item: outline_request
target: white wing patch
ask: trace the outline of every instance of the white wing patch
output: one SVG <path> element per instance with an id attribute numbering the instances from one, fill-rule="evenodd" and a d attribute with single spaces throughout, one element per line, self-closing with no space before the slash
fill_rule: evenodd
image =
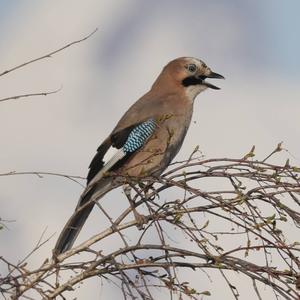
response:
<path id="1" fill-rule="evenodd" d="M 90 182 L 89 185 L 90 186 L 92 185 L 103 177 L 105 173 L 109 171 L 113 166 L 114 164 L 123 158 L 126 154 L 123 150 L 124 149 L 118 149 L 112 146 L 107 150 L 107 151 L 105 154 L 103 159 L 104 165 L 102 168 Z"/>
<path id="2" fill-rule="evenodd" d="M 120 149 L 118 149 L 112 146 L 110 146 L 110 147 L 105 154 L 103 158 L 103 162 L 105 166 L 109 161 Z"/>
<path id="3" fill-rule="evenodd" d="M 101 169 L 91 181 L 89 184 L 90 185 L 96 182 L 102 178 L 106 172 L 108 172 L 114 165 L 128 154 L 133 153 L 142 147 L 150 136 L 151 136 L 154 131 L 156 127 L 156 121 L 152 118 L 138 125 L 134 128 L 132 130 L 128 136 L 122 148 L 118 149 L 112 146 L 107 150 L 103 158 L 103 166 Z"/>
<path id="4" fill-rule="evenodd" d="M 103 159 L 104 163 L 104 165 L 101 171 L 103 173 L 107 172 L 114 164 L 123 158 L 126 154 L 122 148 L 121 149 L 117 149 L 112 146 L 111 146 L 106 153 Z"/>

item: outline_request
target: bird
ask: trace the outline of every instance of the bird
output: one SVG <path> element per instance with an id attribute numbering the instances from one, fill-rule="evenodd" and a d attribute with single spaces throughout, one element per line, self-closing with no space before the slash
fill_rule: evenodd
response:
<path id="1" fill-rule="evenodd" d="M 89 166 L 86 188 L 81 195 L 75 210 L 63 229 L 56 243 L 53 253 L 56 257 L 72 248 L 73 244 L 97 201 L 113 189 L 126 184 L 129 178 L 134 178 L 138 183 L 148 176 L 159 176 L 165 170 L 181 148 L 192 118 L 194 101 L 197 95 L 209 88 L 216 90 L 221 89 L 206 80 L 208 79 L 224 79 L 223 75 L 213 72 L 202 60 L 192 57 L 179 57 L 169 62 L 163 69 L 148 92 L 133 104 L 126 112 L 109 135 L 99 147 Z"/>

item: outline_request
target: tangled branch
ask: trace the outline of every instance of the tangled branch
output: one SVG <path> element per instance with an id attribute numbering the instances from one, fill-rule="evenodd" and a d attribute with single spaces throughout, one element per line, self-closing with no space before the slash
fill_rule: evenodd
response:
<path id="1" fill-rule="evenodd" d="M 136 209 L 143 213 L 144 226 L 142 230 L 137 229 L 138 221 L 132 218 L 133 207 L 122 210 L 116 218 L 105 207 L 105 199 L 98 204 L 100 214 L 109 221 L 110 225 L 78 246 L 54 258 L 46 259 L 38 269 L 31 269 L 23 265 L 15 265 L 0 257 L 2 264 L 7 265 L 9 273 L 0 279 L 0 291 L 4 297 L 14 299 L 22 297 L 33 297 L 33 299 L 46 299 L 63 298 L 68 294 L 75 291 L 79 284 L 92 277 L 98 277 L 119 287 L 124 299 L 156 299 L 157 290 L 165 289 L 173 300 L 175 294 L 179 298 L 199 299 L 214 293 L 206 288 L 198 290 L 181 277 L 181 271 L 202 272 L 212 279 L 212 270 L 219 272 L 232 294 L 233 299 L 240 299 L 239 286 L 234 281 L 232 274 L 239 273 L 246 277 L 259 299 L 263 299 L 262 293 L 267 286 L 274 295 L 274 299 L 299 300 L 300 264 L 299 258 L 300 243 L 291 239 L 299 235 L 300 219 L 300 183 L 299 179 L 300 169 L 290 165 L 288 161 L 283 165 L 269 163 L 270 158 L 282 149 L 277 147 L 266 159 L 259 161 L 253 159 L 254 149 L 240 159 L 219 158 L 215 159 L 205 159 L 195 153 L 186 161 L 173 164 L 165 174 L 156 178 L 147 178 L 145 182 L 131 183 L 134 190 L 131 197 Z M 117 241 L 117 246 L 106 247 L 112 237 Z"/>

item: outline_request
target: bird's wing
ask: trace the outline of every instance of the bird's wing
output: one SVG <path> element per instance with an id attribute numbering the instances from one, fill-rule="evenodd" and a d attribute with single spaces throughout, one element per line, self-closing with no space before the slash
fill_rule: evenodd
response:
<path id="1" fill-rule="evenodd" d="M 111 180 L 108 178 L 103 178 L 104 173 L 111 170 L 115 170 L 120 166 L 127 161 L 127 159 L 142 147 L 154 132 L 157 126 L 154 118 L 148 118 L 148 119 L 123 129 L 116 129 L 99 147 L 96 154 L 91 163 L 87 179 L 88 183 L 87 187 L 80 198 L 75 211 L 65 226 L 59 237 L 54 250 L 54 254 L 57 255 L 66 251 L 71 248 L 81 229 L 89 215 L 96 201 L 103 196 L 114 187 Z M 114 149 L 115 153 L 110 158 L 106 159 L 108 152 Z"/>
<path id="2" fill-rule="evenodd" d="M 143 146 L 148 139 L 154 132 L 157 126 L 155 118 L 151 118 L 122 129 L 114 131 L 99 147 L 96 154 L 90 164 L 89 168 L 89 172 L 87 178 L 87 184 L 89 184 L 96 176 L 100 178 L 100 171 L 102 175 L 103 174 L 108 171 L 112 171 L 117 169 L 119 167 L 133 154 Z"/>

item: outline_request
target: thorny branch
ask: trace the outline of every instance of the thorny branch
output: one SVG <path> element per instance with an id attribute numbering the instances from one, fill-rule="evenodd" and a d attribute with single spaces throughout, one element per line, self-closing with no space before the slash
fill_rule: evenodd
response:
<path id="1" fill-rule="evenodd" d="M 240 299 L 239 285 L 232 275 L 237 272 L 249 279 L 249 289 L 251 285 L 258 299 L 264 299 L 265 290 L 272 291 L 275 299 L 299 300 L 300 262 L 300 243 L 291 239 L 299 235 L 300 221 L 300 168 L 290 165 L 288 161 L 283 166 L 268 162 L 281 149 L 277 147 L 264 161 L 253 160 L 254 148 L 251 155 L 246 155 L 239 159 L 220 158 L 216 159 L 205 159 L 201 157 L 195 157 L 196 151 L 187 161 L 173 164 L 164 175 L 141 182 L 132 182 L 135 191 L 132 197 L 136 208 L 143 213 L 145 222 L 143 230 L 136 230 L 137 221 L 132 218 L 133 206 L 119 211 L 117 216 L 105 208 L 105 197 L 99 204 L 99 213 L 110 222 L 108 227 L 100 228 L 97 234 L 76 247 L 54 258 L 47 259 L 36 269 L 10 263 L 2 257 L 0 261 L 2 266 L 7 265 L 8 273 L 0 279 L 0 291 L 5 299 L 17 299 L 21 297 L 33 297 L 33 299 L 46 299 L 63 298 L 71 293 L 75 293 L 79 284 L 92 277 L 98 277 L 102 280 L 119 286 L 124 299 L 156 299 L 157 291 L 163 288 L 169 291 L 169 299 L 185 299 L 200 299 L 214 293 L 213 289 L 209 289 L 204 284 L 199 292 L 186 280 L 182 278 L 181 271 L 186 270 L 197 271 L 199 276 L 204 272 L 212 282 L 210 286 L 214 285 L 212 270 L 218 271 L 231 292 L 233 299 Z M 107 247 L 109 238 L 114 238 L 120 242 L 116 247 Z"/>

